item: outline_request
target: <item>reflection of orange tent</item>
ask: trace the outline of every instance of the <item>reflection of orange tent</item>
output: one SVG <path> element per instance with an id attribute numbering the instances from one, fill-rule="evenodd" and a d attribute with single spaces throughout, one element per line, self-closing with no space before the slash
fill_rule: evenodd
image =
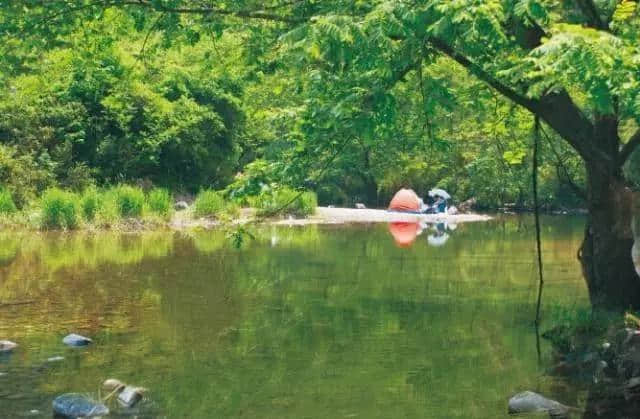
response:
<path id="1" fill-rule="evenodd" d="M 400 189 L 394 196 L 391 201 L 389 205 L 389 210 L 401 211 L 409 211 L 416 212 L 420 211 L 420 199 L 414 191 L 410 189 Z"/>
<path id="2" fill-rule="evenodd" d="M 408 247 L 412 245 L 416 238 L 420 230 L 420 226 L 419 223 L 403 222 L 393 222 L 389 224 L 389 230 L 392 235 L 394 239 L 396 244 L 400 247 Z"/>

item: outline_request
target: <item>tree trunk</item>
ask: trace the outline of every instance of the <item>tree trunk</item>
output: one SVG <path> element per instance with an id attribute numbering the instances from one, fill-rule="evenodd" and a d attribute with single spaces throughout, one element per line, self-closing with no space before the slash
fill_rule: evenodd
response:
<path id="1" fill-rule="evenodd" d="M 636 272 L 632 259 L 633 233 L 632 234 L 633 197 L 631 189 L 626 185 L 619 169 L 603 171 L 602 167 L 587 163 L 588 208 L 589 212 L 584 240 L 579 254 L 591 301 L 593 307 L 620 310 L 631 308 L 640 308 L 640 278 Z"/>

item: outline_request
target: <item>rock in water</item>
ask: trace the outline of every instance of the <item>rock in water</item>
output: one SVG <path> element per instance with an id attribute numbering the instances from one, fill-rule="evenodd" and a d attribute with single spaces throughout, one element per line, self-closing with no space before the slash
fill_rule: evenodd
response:
<path id="1" fill-rule="evenodd" d="M 63 338 L 63 343 L 70 346 L 86 346 L 93 342 L 92 341 L 91 339 L 77 334 L 70 334 Z"/>
<path id="2" fill-rule="evenodd" d="M 569 411 L 568 407 L 554 400 L 548 399 L 541 395 L 530 391 L 526 391 L 515 395 L 509 399 L 508 406 L 508 410 L 510 414 L 514 414 L 538 412 L 547 412 L 552 417 L 567 417 Z"/>
<path id="3" fill-rule="evenodd" d="M 80 394 L 68 393 L 69 394 L 64 394 L 54 399 L 53 404 L 54 415 L 71 418 L 76 418 L 95 417 L 104 416 L 109 414 L 109 410 L 105 405 L 93 401 Z"/>
<path id="4" fill-rule="evenodd" d="M 6 340 L 0 340 L 0 353 L 7 353 L 12 351 L 18 346 L 16 343 Z"/>
<path id="5" fill-rule="evenodd" d="M 142 399 L 145 389 L 137 387 L 130 386 L 126 386 L 120 393 L 118 396 L 118 402 L 123 406 L 128 408 L 132 407 Z"/>

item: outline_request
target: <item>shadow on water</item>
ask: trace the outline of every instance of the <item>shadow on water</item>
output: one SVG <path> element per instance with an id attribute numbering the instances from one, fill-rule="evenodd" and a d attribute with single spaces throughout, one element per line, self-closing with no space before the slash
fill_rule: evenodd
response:
<path id="1" fill-rule="evenodd" d="M 16 385 L 0 389 L 0 416 L 17 417 L 33 409 L 48 413 L 54 396 L 66 392 L 96 393 L 103 380 L 113 377 L 151 389 L 149 395 L 168 417 L 290 418 L 361 417 L 453 417 L 480 418 L 505 416 L 507 398 L 519 390 L 532 389 L 551 394 L 566 385 L 543 374 L 550 357 L 549 343 L 541 342 L 542 367 L 537 352 L 533 325 L 537 288 L 530 220 L 510 217 L 486 223 L 450 226 L 402 226 L 397 232 L 410 247 L 398 247 L 392 227 L 384 225 L 350 226 L 262 227 L 242 249 L 234 249 L 221 232 L 119 234 L 115 233 L 13 236 L 0 233 L 0 249 L 7 249 L 0 270 L 0 302 L 33 300 L 34 304 L 0 307 L 0 339 L 9 339 L 21 344 L 12 356 L 0 363 L 0 384 L 9 379 Z M 546 286 L 543 312 L 587 308 L 587 295 L 574 254 L 582 236 L 581 218 L 550 218 L 543 223 Z M 62 347 L 60 338 L 71 331 L 93 337 L 95 344 L 81 352 Z M 562 402 L 578 406 L 586 393 L 566 387 Z M 47 359 L 63 355 L 64 361 L 42 367 Z"/>

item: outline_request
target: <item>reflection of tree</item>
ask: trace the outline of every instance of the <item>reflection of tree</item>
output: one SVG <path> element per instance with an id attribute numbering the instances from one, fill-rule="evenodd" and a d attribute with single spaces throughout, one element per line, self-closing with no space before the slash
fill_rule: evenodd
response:
<path id="1" fill-rule="evenodd" d="M 0 284 L 0 295 L 24 293 L 40 303 L 21 312 L 16 327 L 40 325 L 23 334 L 29 347 L 42 348 L 37 357 L 41 359 L 59 350 L 59 329 L 87 327 L 98 343 L 85 353 L 69 352 L 70 361 L 37 382 L 41 391 L 50 394 L 66 391 L 94 391 L 101 380 L 112 376 L 147 387 L 169 417 L 333 417 L 355 414 L 364 417 L 502 416 L 505 398 L 514 391 L 513 383 L 524 386 L 534 383 L 537 372 L 534 338 L 529 329 L 535 296 L 535 277 L 527 260 L 532 247 L 529 234 L 506 225 L 503 233 L 490 235 L 482 224 L 457 229 L 455 239 L 436 251 L 423 240 L 416 242 L 411 253 L 393 246 L 385 227 L 345 227 L 263 228 L 239 251 L 226 244 L 223 232 L 165 233 L 147 238 L 99 236 L 53 243 L 26 243 L 10 268 L 10 281 Z M 582 290 L 582 281 L 575 284 L 576 293 L 567 292 L 568 282 L 549 286 L 548 303 L 562 304 Z M 550 269 L 564 269 L 573 258 L 572 246 L 565 246 L 549 262 Z M 0 310 L 0 324 L 7 324 L 10 315 Z M 23 288 L 19 279 L 32 276 Z M 89 262 L 70 253 L 86 254 Z"/>

